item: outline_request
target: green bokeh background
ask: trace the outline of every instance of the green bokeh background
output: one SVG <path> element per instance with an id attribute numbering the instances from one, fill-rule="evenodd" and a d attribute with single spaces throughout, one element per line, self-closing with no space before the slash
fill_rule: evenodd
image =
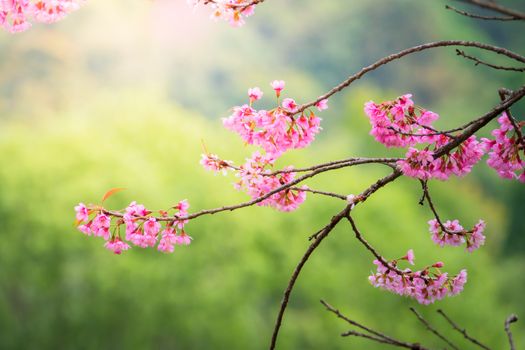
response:
<path id="1" fill-rule="evenodd" d="M 267 0 L 241 30 L 209 21 L 206 8 L 193 12 L 183 0 L 115 1 L 90 0 L 81 10 L 52 26 L 37 25 L 25 34 L 0 33 L 0 341 L 0 349 L 266 349 L 286 282 L 308 244 L 307 238 L 342 208 L 338 200 L 311 196 L 295 213 L 282 213 L 259 207 L 199 218 L 186 226 L 194 242 L 170 255 L 135 248 L 118 257 L 105 250 L 101 240 L 86 237 L 75 230 L 73 207 L 77 202 L 97 202 L 105 191 L 115 186 L 128 189 L 108 199 L 107 205 L 119 209 L 134 199 L 150 208 L 166 208 L 186 197 L 194 210 L 242 202 L 247 196 L 232 189 L 233 177 L 215 176 L 199 167 L 202 139 L 212 152 L 241 163 L 255 148 L 244 146 L 237 136 L 223 129 L 220 118 L 227 116 L 229 107 L 245 102 L 247 87 L 260 86 L 266 93 L 264 104 L 272 103 L 269 82 L 277 78 L 287 80 L 286 94 L 302 102 L 310 101 L 357 70 L 383 56 L 422 42 L 447 39 L 480 40 L 524 53 L 523 24 L 478 22 L 445 10 L 442 1 L 377 0 L 365 1 Z M 470 348 L 435 312 L 440 307 L 478 338 L 496 349 L 507 348 L 502 321 L 512 312 L 525 317 L 525 269 L 524 184 L 500 179 L 482 161 L 467 178 L 429 184 L 442 216 L 472 226 L 481 217 L 487 222 L 487 245 L 470 255 L 461 248 L 437 248 L 430 240 L 426 221 L 432 218 L 428 208 L 419 206 L 419 182 L 404 178 L 381 190 L 354 213 L 364 235 L 386 256 L 395 259 L 413 247 L 419 267 L 442 259 L 451 273 L 467 267 L 470 279 L 462 295 L 426 307 L 370 287 L 366 278 L 373 268 L 371 256 L 354 240 L 349 225 L 341 224 L 310 259 L 294 290 L 279 340 L 280 349 L 381 349 L 385 346 L 338 336 L 349 327 L 324 310 L 318 301 L 323 298 L 357 320 L 407 341 L 419 341 L 430 347 L 443 348 L 407 310 L 412 305 L 464 347 Z M 457 58 L 452 48 L 417 54 L 372 73 L 332 99 L 330 109 L 323 114 L 323 132 L 308 149 L 289 152 L 278 164 L 302 166 L 353 156 L 393 156 L 400 154 L 373 142 L 362 108 L 365 101 L 389 99 L 411 91 L 417 103 L 441 114 L 440 127 L 454 127 L 489 110 L 498 100 L 497 87 L 515 88 L 524 83 L 523 75 L 491 70 Z M 375 164 L 326 174 L 307 183 L 313 188 L 344 193 L 358 193 L 389 170 Z M 524 323 L 513 325 L 516 343 L 525 346 Z M 479 57 L 508 65 L 501 57 L 475 52 Z M 522 120 L 525 103 L 515 106 L 515 115 Z M 519 0 L 504 2 L 510 6 L 523 7 Z"/>

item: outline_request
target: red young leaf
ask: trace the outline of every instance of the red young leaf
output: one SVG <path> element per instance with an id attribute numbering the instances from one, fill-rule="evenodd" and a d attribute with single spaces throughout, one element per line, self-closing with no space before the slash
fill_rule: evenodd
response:
<path id="1" fill-rule="evenodd" d="M 121 191 L 125 190 L 127 188 L 113 188 L 106 192 L 102 199 L 102 203 L 103 202 L 108 198 L 114 194 Z"/>

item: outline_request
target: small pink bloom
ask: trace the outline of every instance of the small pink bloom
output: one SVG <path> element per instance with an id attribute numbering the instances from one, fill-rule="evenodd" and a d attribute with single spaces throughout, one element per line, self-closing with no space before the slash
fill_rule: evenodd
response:
<path id="1" fill-rule="evenodd" d="M 79 223 L 83 222 L 87 222 L 89 219 L 89 215 L 87 207 L 82 203 L 80 203 L 74 208 L 76 212 L 76 218 Z"/>
<path id="2" fill-rule="evenodd" d="M 130 247 L 127 243 L 123 242 L 120 238 L 113 238 L 115 239 L 106 242 L 104 246 L 109 250 L 113 251 L 115 255 L 116 254 L 119 255 L 124 251 L 128 250 Z"/>
<path id="3" fill-rule="evenodd" d="M 282 80 L 274 80 L 271 84 L 272 88 L 275 90 L 277 97 L 279 97 L 281 93 L 285 86 L 285 82 Z"/>
<path id="4" fill-rule="evenodd" d="M 92 222 L 91 229 L 92 233 L 96 236 L 100 236 L 104 237 L 104 239 L 108 240 L 109 238 L 109 228 L 111 223 L 111 219 L 106 215 L 101 213 L 102 214 L 98 214 Z"/>
<path id="5" fill-rule="evenodd" d="M 315 104 L 315 108 L 316 106 L 318 110 L 321 111 L 328 109 L 328 101 L 327 99 L 323 99 Z"/>
<path id="6" fill-rule="evenodd" d="M 191 243 L 192 237 L 191 237 L 183 232 L 181 234 L 176 236 L 175 240 L 175 244 L 180 245 L 188 245 Z"/>
<path id="7" fill-rule="evenodd" d="M 298 106 L 294 100 L 290 98 L 287 98 L 283 100 L 282 104 L 283 108 L 284 108 L 290 112 L 296 112 L 298 108 Z"/>
<path id="8" fill-rule="evenodd" d="M 92 232 L 90 226 L 92 225 L 89 223 L 84 225 L 79 225 L 77 228 L 78 230 L 88 236 L 91 236 Z"/>
<path id="9" fill-rule="evenodd" d="M 485 223 L 483 220 L 479 220 L 479 221 L 474 227 L 471 234 L 467 239 L 467 249 L 470 253 L 471 252 L 477 249 L 483 245 L 484 245 L 485 241 L 485 237 L 483 233 L 485 227 Z"/>
<path id="10" fill-rule="evenodd" d="M 259 87 L 249 88 L 248 93 L 249 97 L 252 102 L 258 100 L 262 98 L 263 94 Z"/>
<path id="11" fill-rule="evenodd" d="M 160 231 L 161 225 L 162 224 L 158 223 L 154 217 L 150 217 L 144 224 L 144 234 L 147 235 L 152 236 L 156 236 L 159 231 Z"/>
<path id="12" fill-rule="evenodd" d="M 414 265 L 414 260 L 415 258 L 414 253 L 412 249 L 408 250 L 406 255 L 402 258 L 408 261 L 411 265 Z"/>

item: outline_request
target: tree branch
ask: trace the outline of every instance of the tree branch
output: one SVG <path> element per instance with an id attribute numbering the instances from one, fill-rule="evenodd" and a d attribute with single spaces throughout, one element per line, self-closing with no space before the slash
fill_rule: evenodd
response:
<path id="1" fill-rule="evenodd" d="M 476 66 L 481 64 L 482 65 L 499 70 L 513 71 L 518 72 L 525 72 L 525 67 L 519 67 L 521 68 L 513 67 L 501 66 L 488 63 L 481 60 L 473 56 L 471 56 L 467 54 L 463 51 L 458 49 L 456 49 L 456 54 L 463 57 L 468 59 L 474 61 Z"/>
<path id="2" fill-rule="evenodd" d="M 296 267 L 291 277 L 285 290 L 274 328 L 269 349 L 275 349 L 277 339 L 284 314 L 288 304 L 290 295 L 294 287 L 298 277 L 307 261 L 311 255 L 320 244 L 346 215 L 351 209 L 351 205 L 347 205 L 343 210 L 333 217 L 329 223 L 325 226 L 310 245 Z"/>
<path id="3" fill-rule="evenodd" d="M 512 333 L 510 329 L 510 324 L 518 321 L 518 317 L 516 315 L 512 314 L 506 319 L 505 324 L 505 331 L 507 334 L 509 342 L 510 348 L 510 350 L 515 350 L 515 346 L 514 344 L 513 337 Z"/>
<path id="4" fill-rule="evenodd" d="M 472 18 L 486 20 L 490 20 L 509 21 L 522 20 L 521 18 L 512 16 L 507 16 L 503 17 L 499 16 L 486 16 L 475 14 L 460 10 L 454 7 L 447 5 L 444 7 L 449 10 L 451 10 L 461 15 Z"/>
<path id="5" fill-rule="evenodd" d="M 506 49 L 490 45 L 477 42 L 453 40 L 446 41 L 438 41 L 412 47 L 391 55 L 385 57 L 366 67 L 365 67 L 358 72 L 350 76 L 344 81 L 328 92 L 311 102 L 301 105 L 295 114 L 301 113 L 306 109 L 313 106 L 317 103 L 324 99 L 327 99 L 336 93 L 341 91 L 366 74 L 390 62 L 411 54 L 434 48 L 452 46 L 475 47 L 485 50 L 494 52 L 503 55 L 520 62 L 525 63 L 525 57 Z"/>
<path id="6" fill-rule="evenodd" d="M 486 350 L 491 350 L 491 349 L 474 338 L 468 335 L 466 329 L 463 329 L 458 326 L 452 319 L 447 316 L 443 310 L 439 309 L 436 311 L 443 316 L 453 328 L 463 335 L 465 338 L 473 343 Z"/>
<path id="7" fill-rule="evenodd" d="M 440 333 L 427 322 L 415 309 L 411 307 L 410 309 L 416 316 L 420 322 L 424 324 L 429 331 L 430 331 L 449 345 L 455 350 L 459 350 L 459 348 L 453 344 L 453 343 Z"/>
<path id="8" fill-rule="evenodd" d="M 356 336 L 366 338 L 378 342 L 392 345 L 409 349 L 418 350 L 429 350 L 417 343 L 409 343 L 398 340 L 384 334 L 380 332 L 374 330 L 346 317 L 339 311 L 323 300 L 319 301 L 325 306 L 327 310 L 335 314 L 339 318 L 343 319 L 350 324 L 372 334 L 373 336 L 350 330 L 342 334 L 342 336 Z"/>
<path id="9" fill-rule="evenodd" d="M 493 11 L 501 14 L 511 16 L 525 21 L 525 13 L 502 6 L 493 1 L 473 0 L 457 0 L 459 1 L 470 4 L 475 6 Z"/>

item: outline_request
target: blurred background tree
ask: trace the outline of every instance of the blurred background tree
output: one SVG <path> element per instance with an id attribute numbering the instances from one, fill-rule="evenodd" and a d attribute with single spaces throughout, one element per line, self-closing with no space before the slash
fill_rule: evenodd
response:
<path id="1" fill-rule="evenodd" d="M 209 21 L 207 10 L 192 11 L 183 0 L 113 1 L 90 0 L 82 9 L 56 25 L 41 25 L 15 36 L 0 32 L 0 215 L 0 345 L 2 349 L 54 348 L 265 349 L 285 283 L 308 243 L 306 237 L 324 224 L 341 206 L 330 199 L 312 197 L 296 212 L 287 215 L 262 207 L 200 219 L 187 227 L 195 243 L 170 255 L 135 249 L 118 258 L 102 248 L 100 240 L 88 239 L 73 228 L 73 207 L 78 201 L 95 202 L 110 187 L 129 188 L 108 201 L 117 209 L 135 199 L 153 208 L 163 208 L 187 197 L 194 209 L 238 202 L 246 198 L 231 187 L 234 178 L 210 175 L 198 165 L 202 138 L 213 152 L 239 163 L 252 151 L 231 134 L 222 130 L 220 118 L 227 116 L 229 107 L 244 102 L 247 88 L 259 85 L 269 94 L 271 79 L 287 80 L 286 95 L 303 102 L 313 99 L 357 70 L 383 56 L 422 42 L 448 39 L 479 40 L 521 52 L 523 48 L 522 23 L 491 23 L 465 18 L 444 9 L 444 2 L 407 0 L 337 1 L 291 0 L 270 1 L 258 7 L 255 14 L 241 30 Z M 525 268 L 524 185 L 500 179 L 481 162 L 470 177 L 432 185 L 443 217 L 473 223 L 482 217 L 488 222 L 486 247 L 468 256 L 460 249 L 434 247 L 427 232 L 428 208 L 418 207 L 419 183 L 405 178 L 372 198 L 366 208 L 355 213 L 369 239 L 389 257 L 401 256 L 409 246 L 415 249 L 420 265 L 442 259 L 452 272 L 467 267 L 470 279 L 463 295 L 420 309 L 430 320 L 438 306 L 496 349 L 506 343 L 501 322 L 511 311 L 524 316 Z M 308 150 L 293 152 L 282 161 L 302 166 L 349 156 L 396 155 L 373 142 L 361 106 L 370 99 L 381 101 L 411 91 L 418 102 L 442 115 L 442 127 L 453 126 L 484 113 L 498 102 L 497 89 L 503 86 L 512 88 L 523 82 L 522 76 L 478 66 L 456 57 L 452 48 L 418 54 L 383 68 L 331 100 L 331 107 L 323 116 L 323 133 Z M 378 345 L 338 337 L 346 326 L 327 314 L 317 302 L 321 297 L 350 312 L 352 317 L 390 333 L 413 340 L 428 339 L 427 345 L 439 345 L 407 311 L 415 303 L 375 289 L 366 282 L 372 263 L 343 224 L 313 257 L 295 289 L 279 341 L 280 349 L 384 348 Z M 345 193 L 357 193 L 385 171 L 373 165 L 365 168 L 345 170 L 311 181 L 312 186 Z M 516 324 L 516 343 L 525 345 L 524 325 Z M 513 111 L 522 119 L 525 106 L 522 102 Z M 523 1 L 506 1 L 509 6 L 524 9 Z M 437 318 L 434 324 L 447 327 L 442 319 Z"/>

